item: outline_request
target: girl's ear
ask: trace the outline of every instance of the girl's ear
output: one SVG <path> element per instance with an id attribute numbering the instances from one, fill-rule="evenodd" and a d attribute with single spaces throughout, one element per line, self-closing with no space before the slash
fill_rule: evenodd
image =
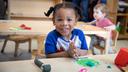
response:
<path id="1" fill-rule="evenodd" d="M 76 23 L 79 19 L 79 17 L 76 17 Z"/>
<path id="2" fill-rule="evenodd" d="M 76 17 L 75 21 L 75 25 L 77 25 L 77 24 L 79 17 Z"/>

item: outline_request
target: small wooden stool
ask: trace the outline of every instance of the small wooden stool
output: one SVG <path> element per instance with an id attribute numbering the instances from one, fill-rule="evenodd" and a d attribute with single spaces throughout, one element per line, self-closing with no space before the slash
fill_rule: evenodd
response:
<path id="1" fill-rule="evenodd" d="M 16 57 L 18 52 L 19 44 L 22 43 L 29 42 L 29 47 L 28 51 L 31 52 L 31 37 L 30 36 L 22 35 L 11 35 L 9 36 L 5 39 L 4 44 L 2 48 L 1 53 L 4 53 L 4 50 L 8 40 L 16 42 L 15 43 L 15 49 L 14 56 Z"/>

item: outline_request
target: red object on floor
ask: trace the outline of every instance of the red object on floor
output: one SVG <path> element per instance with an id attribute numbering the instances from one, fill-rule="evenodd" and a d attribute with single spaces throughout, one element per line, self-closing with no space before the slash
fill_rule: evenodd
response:
<path id="1" fill-rule="evenodd" d="M 115 59 L 115 64 L 120 67 L 126 67 L 124 66 L 128 65 L 128 48 L 121 48 Z"/>

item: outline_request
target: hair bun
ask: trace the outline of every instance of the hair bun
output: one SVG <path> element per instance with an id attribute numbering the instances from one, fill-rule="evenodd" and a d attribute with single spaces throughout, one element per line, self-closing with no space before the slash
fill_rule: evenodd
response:
<path id="1" fill-rule="evenodd" d="M 48 11 L 46 12 L 48 13 L 44 12 L 45 16 L 49 17 L 50 14 L 54 11 L 54 7 L 50 7 Z"/>

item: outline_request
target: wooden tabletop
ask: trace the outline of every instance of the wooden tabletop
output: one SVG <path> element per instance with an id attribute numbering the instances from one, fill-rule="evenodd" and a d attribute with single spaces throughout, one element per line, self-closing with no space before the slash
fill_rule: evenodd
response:
<path id="1" fill-rule="evenodd" d="M 81 66 L 78 64 L 77 64 L 75 60 L 71 58 L 48 58 L 44 59 L 41 59 L 39 60 L 45 64 L 50 64 L 51 66 L 51 72 L 79 72 L 80 69 L 84 67 L 82 66 Z M 42 72 L 40 68 L 39 68 L 34 64 L 34 60 L 25 60 L 21 61 L 12 61 L 4 62 L 0 62 L 0 72 Z M 97 61 L 99 61 L 99 65 L 93 67 L 89 67 L 85 66 L 84 69 L 85 67 L 88 71 L 89 72 L 121 72 L 120 69 L 117 68 L 114 63 L 114 58 L 115 60 L 116 55 L 95 55 L 93 56 L 88 56 Z M 112 68 L 108 68 L 109 65 Z"/>
<path id="2" fill-rule="evenodd" d="M 45 35 L 53 29 L 54 29 L 54 27 L 52 21 L 37 21 L 23 20 L 9 20 L 7 21 L 0 21 L 0 33 L 3 34 L 21 34 L 22 35 L 24 34 L 27 35 L 25 34 L 32 35 L 30 34 L 35 35 Z M 21 29 L 17 30 L 14 28 L 21 28 L 19 27 L 23 24 L 28 27 L 31 27 L 31 30 L 24 30 L 26 29 L 19 30 Z"/>
<path id="3" fill-rule="evenodd" d="M 23 20 L 0 20 L 0 33 L 7 34 L 15 33 L 20 34 L 41 34 L 46 35 L 52 30 L 56 27 L 53 26 L 53 22 L 51 21 L 37 21 Z M 90 25 L 86 25 L 86 23 L 82 22 L 78 22 L 78 23 L 75 28 L 78 28 L 84 31 L 85 34 L 94 34 L 98 32 L 98 33 L 102 34 L 103 33 L 104 35 L 105 31 L 105 30 L 95 26 Z M 21 28 L 19 27 L 23 24 L 27 26 L 32 28 L 30 29 L 32 30 L 16 30 L 13 28 Z"/>

